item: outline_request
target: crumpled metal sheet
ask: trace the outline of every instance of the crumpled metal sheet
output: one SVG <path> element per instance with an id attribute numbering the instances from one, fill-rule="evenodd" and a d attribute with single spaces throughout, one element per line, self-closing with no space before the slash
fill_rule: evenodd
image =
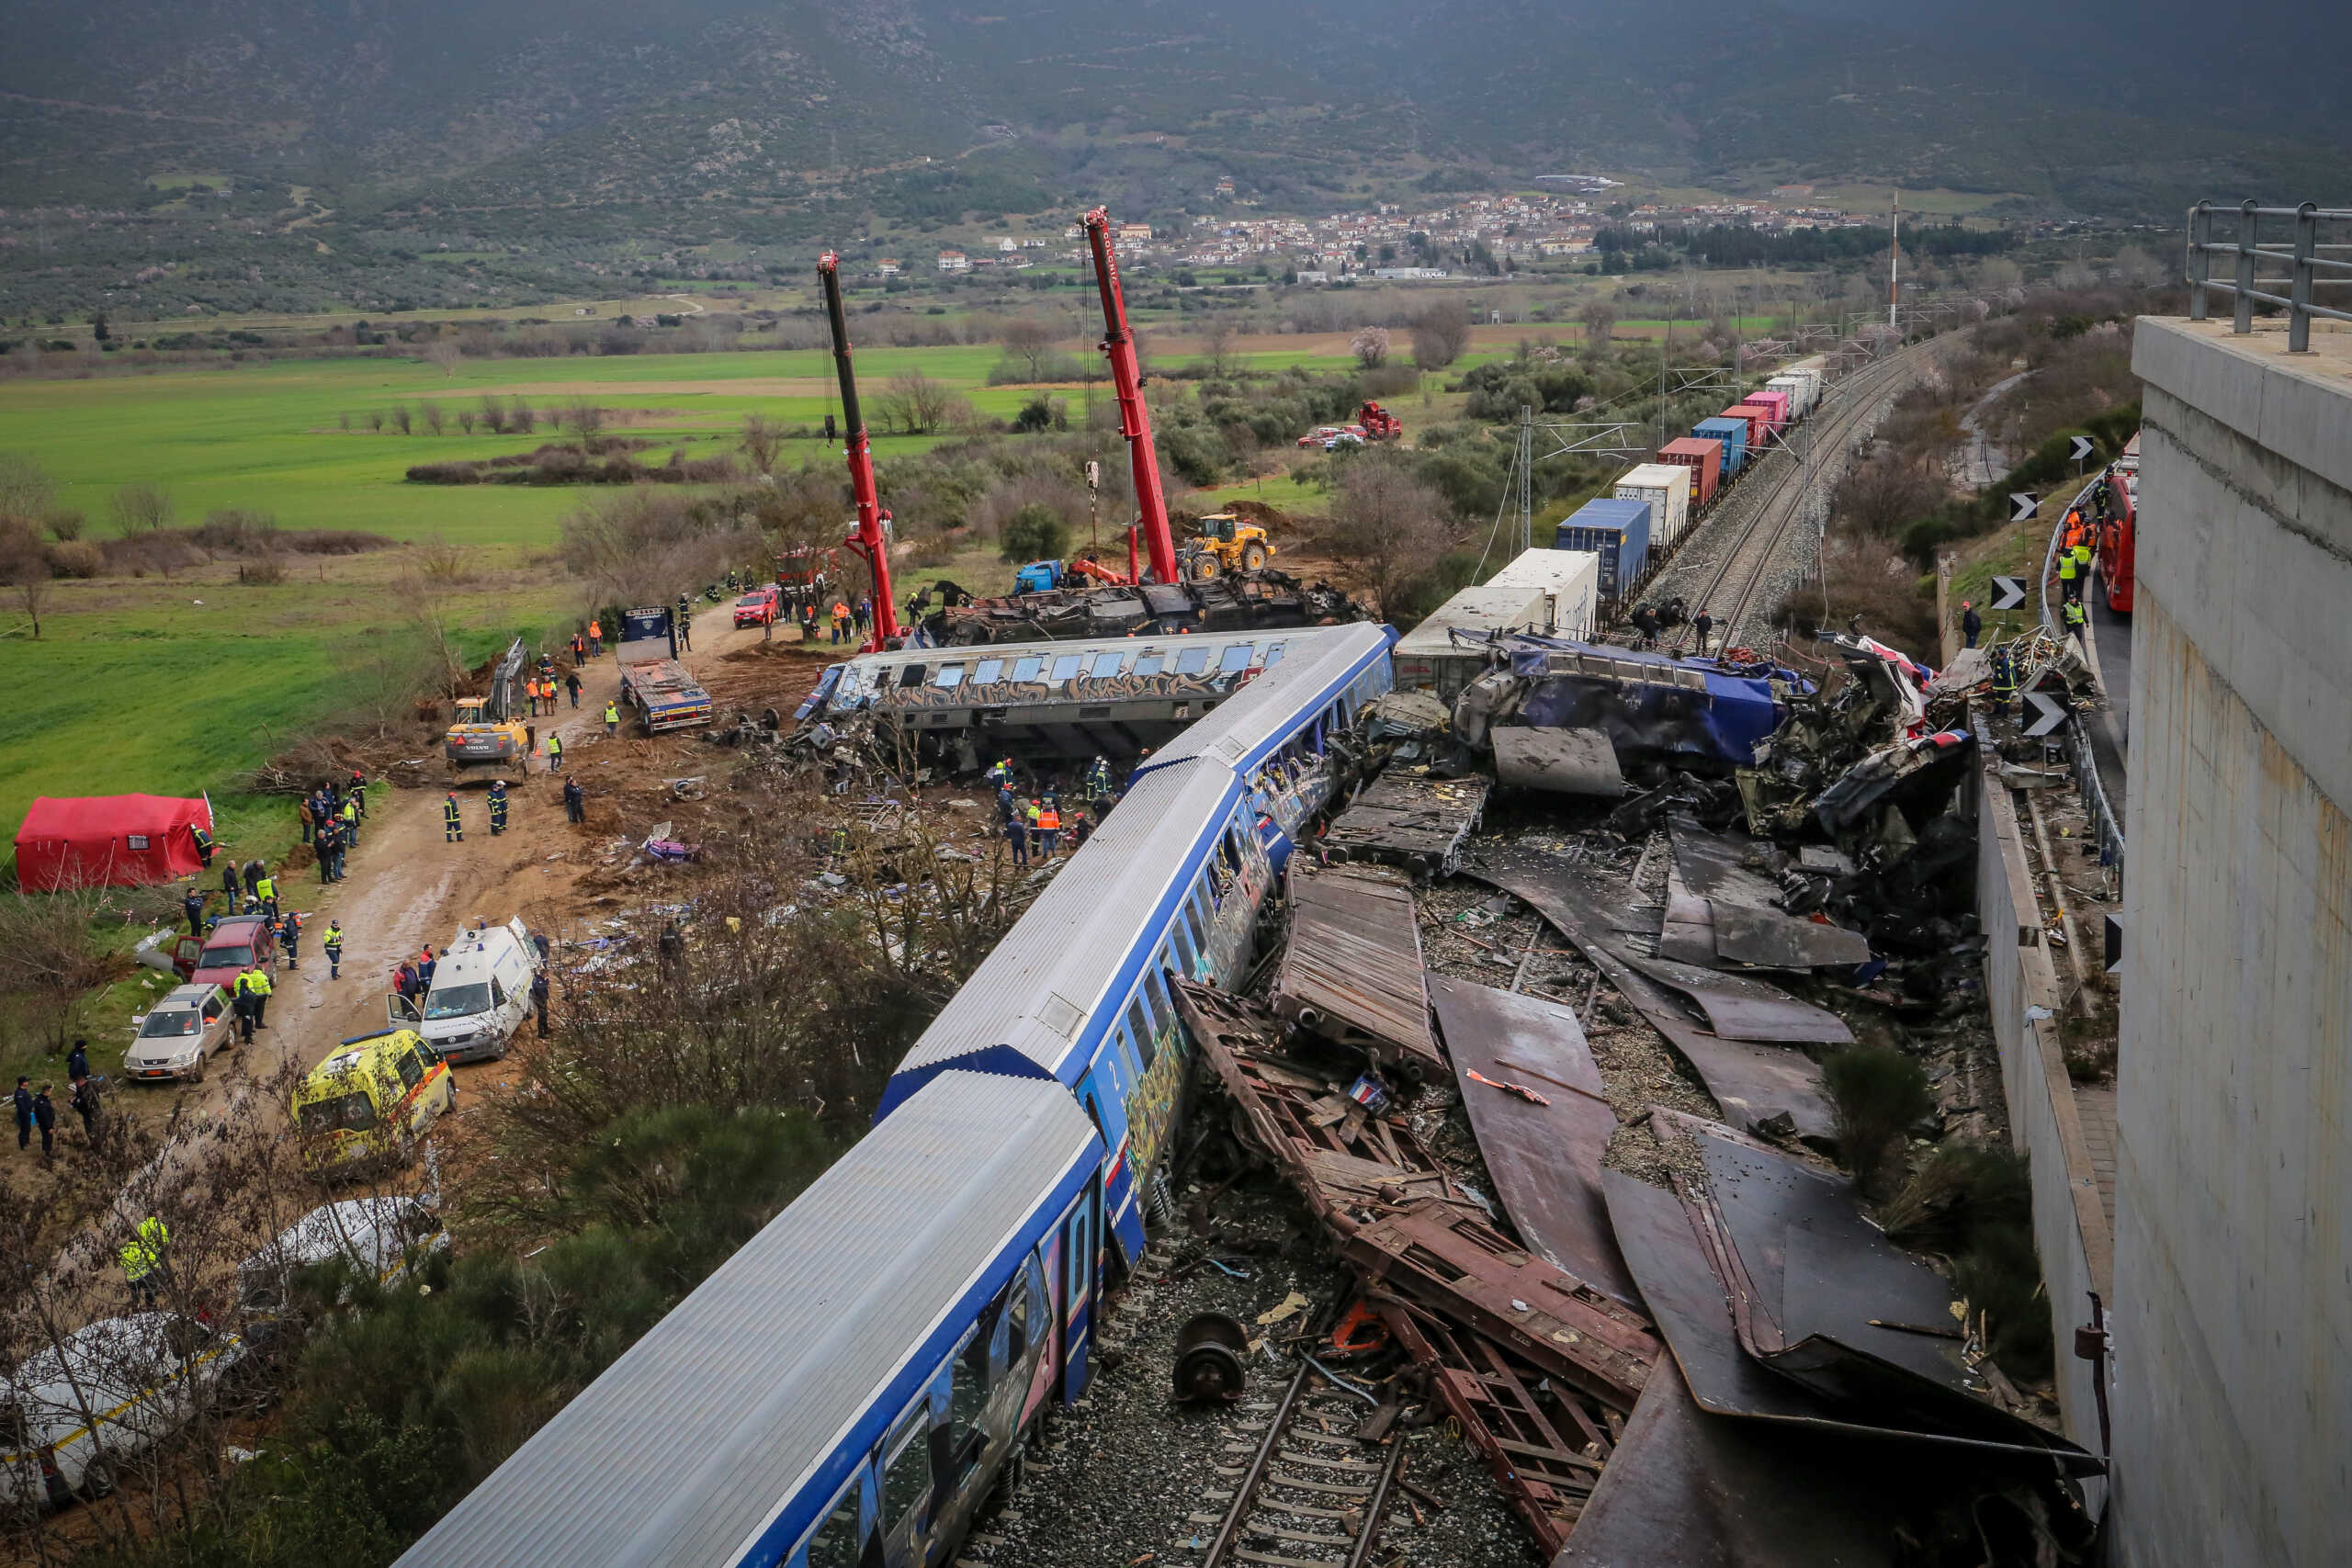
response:
<path id="1" fill-rule="evenodd" d="M 1498 781 L 1508 786 L 1581 797 L 1615 798 L 1625 794 L 1627 784 L 1609 737 L 1599 730 L 1508 726 L 1492 729 L 1489 738 Z"/>
<path id="2" fill-rule="evenodd" d="M 1792 915 L 1778 907 L 1782 889 L 1759 865 L 1764 847 L 1742 833 L 1712 834 L 1689 817 L 1678 815 L 1669 821 L 1673 874 L 1708 906 L 1707 936 L 1713 945 L 1706 960 L 1776 967 L 1851 966 L 1868 962 L 1871 953 L 1864 934 Z M 1689 936 L 1677 942 L 1661 942 L 1661 953 L 1688 962 L 1699 962 Z M 1669 897 L 1669 922 L 1675 905 Z"/>
<path id="3" fill-rule="evenodd" d="M 1621 1171 L 1605 1172 L 1602 1186 L 1613 1229 L 1651 1315 L 1694 1402 L 1714 1415 L 1818 1432 L 1932 1446 L 1935 1450 L 2003 1467 L 2023 1465 L 2046 1474 L 2054 1461 L 2071 1474 L 2098 1473 L 2101 1462 L 2059 1438 L 1984 1404 L 1981 1427 L 1972 1415 L 1956 1428 L 1919 1429 L 1881 1403 L 1843 1404 L 1790 1378 L 1745 1349 L 1710 1235 L 1702 1235 L 1682 1199 Z"/>
<path id="4" fill-rule="evenodd" d="M 1786 1115 L 1800 1138 L 1822 1147 L 1835 1146 L 1834 1116 L 1822 1094 L 1820 1068 L 1798 1052 L 1724 1039 L 1697 1029 L 1665 988 L 1633 970 L 1613 950 L 1599 942 L 1577 915 L 1575 906 L 1544 879 L 1514 866 L 1477 870 L 1476 876 L 1529 902 L 1586 955 L 1693 1066 L 1720 1108 L 1738 1125 L 1751 1129 Z"/>
<path id="5" fill-rule="evenodd" d="M 1393 771 L 1382 773 L 1331 821 L 1321 841 L 1335 859 L 1396 862 L 1450 874 L 1458 867 L 1462 852 L 1485 807 L 1492 782 L 1485 778 L 1439 779 Z"/>
<path id="6" fill-rule="evenodd" d="M 1738 975 L 1702 969 L 1667 960 L 1649 959 L 1625 950 L 1621 943 L 1619 955 L 1640 974 L 1689 997 L 1702 1008 L 1717 1035 L 1728 1040 L 1781 1043 L 1851 1043 L 1851 1030 L 1836 1015 L 1758 980 Z"/>
<path id="7" fill-rule="evenodd" d="M 1601 1158 L 1618 1122 L 1573 1010 L 1551 1001 L 1442 976 L 1430 976 L 1431 994 L 1474 1134 L 1499 1199 L 1520 1234 L 1537 1253 L 1568 1273 L 1629 1304 L 1638 1304 L 1638 1293 L 1614 1240 L 1600 1191 Z M 1495 1084 L 1517 1084 L 1546 1098 L 1550 1104 L 1535 1104 Z"/>

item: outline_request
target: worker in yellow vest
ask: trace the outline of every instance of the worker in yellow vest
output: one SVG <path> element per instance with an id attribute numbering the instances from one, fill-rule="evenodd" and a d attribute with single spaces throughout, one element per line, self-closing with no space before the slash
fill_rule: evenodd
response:
<path id="1" fill-rule="evenodd" d="M 154 1304 L 169 1235 L 167 1226 L 159 1217 L 152 1215 L 140 1223 L 132 1238 L 119 1253 L 134 1307 L 152 1308 Z"/>
<path id="2" fill-rule="evenodd" d="M 608 700 L 604 710 L 603 717 L 608 738 L 616 734 L 619 718 L 619 713 L 616 703 Z"/>

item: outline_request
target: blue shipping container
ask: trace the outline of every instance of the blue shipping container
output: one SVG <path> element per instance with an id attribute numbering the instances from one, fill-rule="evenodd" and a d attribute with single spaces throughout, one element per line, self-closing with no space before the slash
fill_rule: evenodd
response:
<path id="1" fill-rule="evenodd" d="M 1719 416 L 1699 422 L 1691 432 L 1698 438 L 1717 440 L 1724 445 L 1723 478 L 1727 480 L 1743 468 L 1747 454 L 1748 422 L 1742 419 Z"/>
<path id="2" fill-rule="evenodd" d="M 1595 553 L 1600 557 L 1598 592 L 1602 599 L 1622 600 L 1633 583 L 1638 581 L 1646 564 L 1651 529 L 1650 503 L 1636 500 L 1606 498 L 1590 501 L 1557 527 L 1555 548 Z"/>

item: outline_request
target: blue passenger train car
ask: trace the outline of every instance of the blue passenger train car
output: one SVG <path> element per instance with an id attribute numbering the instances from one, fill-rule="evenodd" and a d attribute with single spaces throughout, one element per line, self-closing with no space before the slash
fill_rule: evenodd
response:
<path id="1" fill-rule="evenodd" d="M 1072 1397 L 1085 1385 L 1098 1270 L 1102 1145 L 1069 1095 L 1049 1081 L 954 1072 L 938 1077 L 841 1159 L 401 1557 L 407 1568 L 917 1568 L 938 1562 L 968 1523 L 992 1476 L 1051 1399 Z"/>

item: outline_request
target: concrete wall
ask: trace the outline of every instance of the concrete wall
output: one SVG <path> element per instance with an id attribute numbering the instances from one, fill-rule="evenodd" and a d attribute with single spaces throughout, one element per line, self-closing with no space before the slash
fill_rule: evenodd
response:
<path id="1" fill-rule="evenodd" d="M 2090 1320 L 2088 1292 L 2111 1298 L 2112 1242 L 2064 1063 L 2058 1017 L 2062 997 L 2051 951 L 2043 941 L 2019 818 L 2008 792 L 1990 772 L 1994 755 L 1987 742 L 1980 752 L 1986 765 L 1975 782 L 1978 802 L 1977 907 L 1987 942 L 1985 971 L 1987 1003 L 1997 1047 L 2013 1145 L 2030 1159 L 2036 1249 L 2041 1262 L 2056 1351 L 2055 1381 L 2065 1433 L 2082 1447 L 2098 1452 L 2101 1443 L 2092 1364 L 2072 1356 L 2074 1326 Z M 1972 731 L 1982 738 L 1988 732 L 1980 712 L 1972 718 Z M 2020 928 L 2033 940 L 2019 941 Z"/>
<path id="2" fill-rule="evenodd" d="M 2232 338 L 2223 325 L 2143 321 L 2133 366 L 2146 383 L 2132 690 L 2133 724 L 2118 1122 L 2114 1519 L 2119 1554 L 2134 1568 L 2253 1564 L 2318 1568 L 2352 1562 L 2352 336 L 2315 333 L 2312 355 L 2288 356 L 2281 332 Z"/>

